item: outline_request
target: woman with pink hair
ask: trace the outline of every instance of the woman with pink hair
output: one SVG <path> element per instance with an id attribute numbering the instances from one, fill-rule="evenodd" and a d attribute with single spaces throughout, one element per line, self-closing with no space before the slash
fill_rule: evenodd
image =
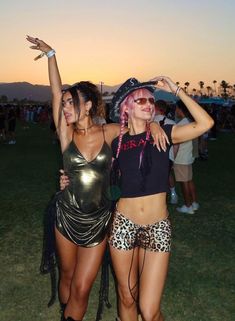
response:
<path id="1" fill-rule="evenodd" d="M 112 262 L 117 281 L 119 300 L 119 316 L 122 321 L 138 321 L 138 308 L 143 321 L 164 321 L 160 306 L 161 300 L 167 274 L 171 245 L 171 225 L 166 203 L 166 196 L 168 191 L 169 163 L 169 150 L 171 144 L 178 143 L 198 137 L 212 127 L 214 121 L 203 109 L 169 78 L 164 76 L 153 79 L 156 87 L 175 94 L 184 102 L 194 119 L 192 123 L 183 126 L 171 125 L 162 125 L 170 143 L 164 151 L 159 151 L 154 145 L 149 129 L 149 125 L 153 119 L 154 109 L 154 98 L 150 85 L 141 86 L 135 78 L 128 79 L 118 90 L 113 98 L 111 114 L 112 119 L 120 117 L 121 127 L 120 135 L 112 141 L 112 145 L 116 182 L 120 187 L 121 194 L 114 213 L 108 243 L 109 241 Z M 124 127 L 128 123 L 129 132 L 124 132 Z"/>

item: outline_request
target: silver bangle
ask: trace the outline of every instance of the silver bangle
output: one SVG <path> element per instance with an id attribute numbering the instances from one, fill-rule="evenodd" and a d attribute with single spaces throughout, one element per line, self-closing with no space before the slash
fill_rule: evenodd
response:
<path id="1" fill-rule="evenodd" d="M 56 51 L 53 49 L 49 51 L 46 53 L 46 55 L 49 59 L 50 58 L 55 55 Z"/>
<path id="2" fill-rule="evenodd" d="M 182 88 L 179 86 L 178 86 L 175 92 L 175 96 L 177 97 L 179 93 Z"/>

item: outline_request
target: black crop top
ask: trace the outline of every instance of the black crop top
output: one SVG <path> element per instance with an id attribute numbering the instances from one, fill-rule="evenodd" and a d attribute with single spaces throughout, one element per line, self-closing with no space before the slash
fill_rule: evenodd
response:
<path id="1" fill-rule="evenodd" d="M 117 160 L 116 160 L 121 174 L 120 185 L 122 198 L 127 198 L 144 196 L 164 192 L 168 192 L 169 188 L 169 170 L 170 166 L 169 155 L 169 150 L 172 143 L 171 138 L 171 133 L 173 125 L 163 125 L 162 127 L 167 135 L 170 142 L 165 153 L 162 149 L 160 153 L 156 147 L 157 146 L 153 146 L 153 140 L 150 134 L 150 139 L 145 145 L 143 159 L 148 157 L 148 171 L 143 174 L 139 167 L 140 155 L 141 151 L 142 151 L 146 136 L 146 132 L 135 135 L 129 135 L 129 133 L 124 134 L 123 137 L 120 152 Z M 112 145 L 113 157 L 116 157 L 118 142 L 118 137 L 112 141 Z M 143 166 L 147 166 L 144 163 Z"/>

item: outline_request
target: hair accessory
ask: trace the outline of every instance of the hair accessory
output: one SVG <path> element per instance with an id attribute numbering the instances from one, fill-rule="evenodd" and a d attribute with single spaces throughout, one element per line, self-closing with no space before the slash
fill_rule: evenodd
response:
<path id="1" fill-rule="evenodd" d="M 155 87 L 156 81 L 143 82 L 139 82 L 136 78 L 129 78 L 125 83 L 121 85 L 114 95 L 112 100 L 109 117 L 115 122 L 119 122 L 120 114 L 120 105 L 127 96 L 132 92 L 138 89 L 140 89 L 144 88 L 148 90 L 152 93 L 154 92 L 156 88 Z"/>

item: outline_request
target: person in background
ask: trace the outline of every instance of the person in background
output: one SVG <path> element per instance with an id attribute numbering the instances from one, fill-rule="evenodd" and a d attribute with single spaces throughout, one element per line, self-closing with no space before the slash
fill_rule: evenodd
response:
<path id="1" fill-rule="evenodd" d="M 174 169 L 175 177 L 176 181 L 180 183 L 182 193 L 184 201 L 184 204 L 180 207 L 176 208 L 178 212 L 188 214 L 194 214 L 194 210 L 195 211 L 199 209 L 199 205 L 197 201 L 196 188 L 193 179 L 193 174 L 192 165 L 195 159 L 196 153 L 196 144 L 194 144 L 193 140 L 188 140 L 179 144 L 179 145 L 177 154 L 174 161 Z M 184 103 L 182 101 L 178 101 L 176 107 L 176 115 L 180 120 L 177 124 L 178 126 L 182 126 L 190 124 L 193 122 L 192 117 Z"/>
<path id="2" fill-rule="evenodd" d="M 169 152 L 170 164 L 169 180 L 170 194 L 170 203 L 173 204 L 177 204 L 178 202 L 178 196 L 175 189 L 175 182 L 173 170 L 173 163 L 178 150 L 179 145 L 177 144 L 173 144 L 175 145 L 172 145 Z M 175 121 L 167 117 L 167 113 L 168 107 L 167 103 L 163 100 L 157 100 L 155 103 L 155 114 L 154 121 L 158 122 L 161 126 L 165 125 L 176 125 Z"/>
<path id="3" fill-rule="evenodd" d="M 6 138 L 6 114 L 4 109 L 3 106 L 0 106 L 0 140 L 4 142 L 5 142 Z"/>
<path id="4" fill-rule="evenodd" d="M 8 137 L 9 141 L 8 143 L 9 145 L 13 145 L 16 144 L 15 130 L 16 126 L 16 114 L 14 108 L 15 107 L 11 107 L 8 113 L 7 121 L 8 123 Z"/>
<path id="5" fill-rule="evenodd" d="M 213 141 L 217 139 L 217 113 L 218 115 L 217 111 L 217 107 L 216 104 L 212 104 L 210 107 L 209 112 L 210 115 L 214 121 L 214 125 L 213 126 L 210 130 L 209 135 L 209 140 L 212 140 Z"/>

